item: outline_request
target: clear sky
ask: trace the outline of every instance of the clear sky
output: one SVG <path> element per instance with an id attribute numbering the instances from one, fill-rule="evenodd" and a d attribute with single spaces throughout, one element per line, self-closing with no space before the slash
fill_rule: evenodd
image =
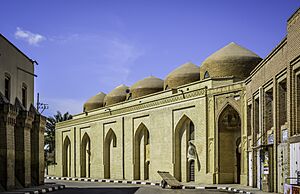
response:
<path id="1" fill-rule="evenodd" d="M 188 61 L 200 66 L 206 57 L 231 42 L 235 42 L 253 51 L 263 58 L 286 36 L 286 21 L 300 5 L 299 0 L 1 0 L 0 9 L 0 32 L 31 58 L 39 62 L 35 73 L 39 76 L 35 79 L 36 91 L 40 93 L 42 102 L 49 104 L 50 108 L 43 113 L 47 115 L 53 115 L 58 109 L 62 112 L 68 111 L 73 114 L 81 112 L 83 103 L 90 97 L 101 91 L 107 93 L 120 84 L 130 86 L 137 81 L 151 75 L 158 77 L 162 79 L 175 68 Z"/>

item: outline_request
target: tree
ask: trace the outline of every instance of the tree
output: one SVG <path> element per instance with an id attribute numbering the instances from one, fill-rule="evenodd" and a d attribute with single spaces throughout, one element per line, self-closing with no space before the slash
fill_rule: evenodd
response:
<path id="1" fill-rule="evenodd" d="M 45 135 L 45 147 L 44 145 L 45 151 L 45 160 L 47 167 L 50 163 L 51 164 L 55 163 L 54 157 L 55 158 L 54 152 L 55 150 L 55 127 L 56 123 L 72 119 L 72 115 L 71 115 L 67 112 L 62 115 L 60 111 L 56 111 L 58 112 L 52 117 L 48 117 L 46 122 Z"/>

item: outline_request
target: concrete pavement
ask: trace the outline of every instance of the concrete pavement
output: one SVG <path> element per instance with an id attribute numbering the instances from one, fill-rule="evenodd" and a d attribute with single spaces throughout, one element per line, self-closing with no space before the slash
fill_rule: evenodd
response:
<path id="1" fill-rule="evenodd" d="M 67 193 L 74 194 L 82 194 L 86 193 L 91 194 L 107 193 L 114 194 L 154 194 L 152 193 L 159 194 L 164 194 L 173 193 L 177 194 L 190 193 L 213 194 L 221 194 L 225 191 L 221 191 L 214 189 L 207 190 L 205 189 L 163 189 L 158 186 L 144 185 L 138 185 L 118 183 L 90 182 L 73 181 L 59 180 L 47 180 L 47 182 L 55 182 L 66 185 L 66 187 L 64 190 L 52 192 L 51 194 L 60 194 L 64 193 L 69 194 Z M 225 192 L 226 193 L 233 193 L 231 192 Z"/>
<path id="2" fill-rule="evenodd" d="M 261 190 L 247 186 L 242 185 L 238 184 L 197 184 L 193 182 L 188 182 L 190 183 L 181 183 L 184 185 L 182 189 L 200 189 L 204 190 L 205 189 L 217 189 L 225 191 L 225 190 L 237 193 L 254 194 L 272 194 L 270 193 L 261 191 Z M 119 185 L 122 185 L 127 186 L 132 184 L 138 187 L 139 187 L 139 184 L 144 185 L 152 185 L 159 186 L 159 183 L 153 183 L 145 181 L 137 180 L 133 181 L 123 180 L 117 180 L 99 179 L 81 178 L 61 177 L 47 177 L 48 180 L 60 181 L 63 180 L 68 180 L 71 182 L 94 182 L 115 183 L 124 183 Z"/>

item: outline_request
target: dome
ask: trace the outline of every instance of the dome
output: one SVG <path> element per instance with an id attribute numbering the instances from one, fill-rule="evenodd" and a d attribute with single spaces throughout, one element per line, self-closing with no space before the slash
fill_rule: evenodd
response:
<path id="1" fill-rule="evenodd" d="M 192 63 L 188 62 L 180 66 L 167 75 L 164 82 L 164 87 L 165 89 L 169 88 L 173 88 L 186 84 L 200 80 L 200 75 L 199 70 L 200 68 Z"/>
<path id="2" fill-rule="evenodd" d="M 251 72 L 254 68 L 262 59 L 255 53 L 232 42 L 214 53 L 207 58 L 202 64 L 200 68 L 200 78 L 203 79 L 210 77 L 220 77 L 233 76 L 235 80 L 242 80 L 249 76 Z"/>
<path id="3" fill-rule="evenodd" d="M 98 108 L 103 107 L 103 101 L 106 95 L 102 92 L 101 92 L 96 95 L 92 97 L 87 101 L 86 102 L 83 107 L 84 112 L 87 111 L 88 111 Z"/>
<path id="4" fill-rule="evenodd" d="M 105 96 L 104 100 L 104 104 L 105 106 L 121 102 L 126 100 L 126 93 L 127 95 L 126 90 L 130 89 L 129 88 L 129 87 L 123 84 L 119 86 L 118 86 Z"/>
<path id="5" fill-rule="evenodd" d="M 137 82 L 131 86 L 130 90 L 132 97 L 132 98 L 136 98 L 153 93 L 158 92 L 163 90 L 163 84 L 164 84 L 163 80 L 160 79 L 152 76 L 149 76 Z"/>

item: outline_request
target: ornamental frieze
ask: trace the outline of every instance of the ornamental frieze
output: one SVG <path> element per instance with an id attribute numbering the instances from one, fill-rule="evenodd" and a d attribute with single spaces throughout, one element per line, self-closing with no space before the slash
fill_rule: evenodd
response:
<path id="1" fill-rule="evenodd" d="M 82 118 L 69 120 L 70 121 L 66 121 L 61 125 L 72 125 L 73 123 L 82 122 L 89 120 L 90 121 L 95 119 L 104 118 L 109 116 L 116 115 L 129 112 L 136 111 L 144 109 L 151 108 L 168 104 L 195 97 L 204 96 L 206 93 L 206 88 L 196 90 L 187 92 L 183 94 L 179 94 L 175 96 L 172 96 L 157 100 L 149 102 L 146 102 L 142 104 L 135 105 L 128 107 L 107 111 L 109 112 L 100 113 L 90 116 Z"/>

